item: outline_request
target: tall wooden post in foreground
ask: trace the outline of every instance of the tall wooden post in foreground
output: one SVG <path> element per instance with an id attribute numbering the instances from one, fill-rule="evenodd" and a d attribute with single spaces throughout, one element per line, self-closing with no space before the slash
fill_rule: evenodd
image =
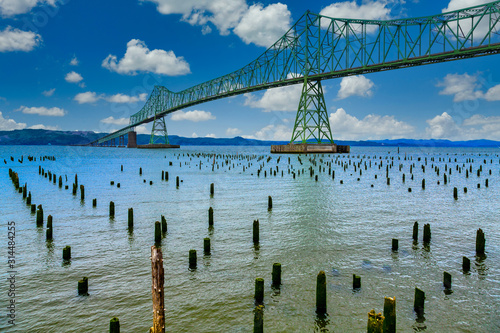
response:
<path id="1" fill-rule="evenodd" d="M 153 327 L 150 328 L 150 333 L 165 333 L 165 322 L 164 299 L 164 273 L 162 253 L 161 249 L 157 247 L 152 245 L 151 250 L 152 283 L 153 316 Z"/>

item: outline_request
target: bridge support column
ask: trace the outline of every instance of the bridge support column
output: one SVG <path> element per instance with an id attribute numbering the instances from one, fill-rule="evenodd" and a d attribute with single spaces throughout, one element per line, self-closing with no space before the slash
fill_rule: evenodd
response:
<path id="1" fill-rule="evenodd" d="M 124 135 L 121 135 L 119 138 L 119 145 L 117 146 L 122 147 L 126 146 L 125 145 L 124 140 Z"/>
<path id="2" fill-rule="evenodd" d="M 291 141 L 288 145 L 273 145 L 271 148 L 271 153 L 350 153 L 350 146 L 339 146 L 335 144 L 332 138 L 331 130 L 326 105 L 320 80 L 313 81 L 306 78 L 305 77 L 301 97 L 300 99 Z"/>
<path id="3" fill-rule="evenodd" d="M 127 148 L 137 148 L 137 133 L 134 131 L 129 131 L 128 134 L 128 141 Z"/>
<path id="4" fill-rule="evenodd" d="M 153 123 L 152 132 L 149 144 L 151 145 L 159 143 L 168 145 L 169 144 L 168 135 L 167 129 L 164 117 L 157 118 L 155 114 L 155 118 Z"/>

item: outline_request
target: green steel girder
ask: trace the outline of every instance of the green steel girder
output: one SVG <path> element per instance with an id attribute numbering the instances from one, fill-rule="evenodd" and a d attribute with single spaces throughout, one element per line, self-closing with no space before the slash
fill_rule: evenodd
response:
<path id="1" fill-rule="evenodd" d="M 482 5 L 426 17 L 390 20 L 369 20 L 333 18 L 307 12 L 275 43 L 258 58 L 242 68 L 231 73 L 176 93 L 162 86 L 155 86 L 148 100 L 140 111 L 130 117 L 130 125 L 100 139 L 96 143 L 101 143 L 124 134 L 141 124 L 147 123 L 173 112 L 198 104 L 235 95 L 288 85 L 304 83 L 304 79 L 314 81 L 422 65 L 500 53 L 500 0 Z"/>

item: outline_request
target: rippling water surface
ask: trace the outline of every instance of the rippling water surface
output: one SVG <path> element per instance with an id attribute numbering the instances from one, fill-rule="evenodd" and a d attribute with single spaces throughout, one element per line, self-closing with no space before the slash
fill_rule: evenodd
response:
<path id="1" fill-rule="evenodd" d="M 373 309 L 381 313 L 385 296 L 395 296 L 397 301 L 397 327 L 399 332 L 500 332 L 500 233 L 499 229 L 500 185 L 500 151 L 491 149 L 436 149 L 398 148 L 353 147 L 351 155 L 305 156 L 283 155 L 269 155 L 269 147 L 184 147 L 179 150 L 151 150 L 75 147 L 22 147 L 0 147 L 1 234 L 1 314 L 0 330 L 18 332 L 107 332 L 111 317 L 119 316 L 122 332 L 147 332 L 152 323 L 150 248 L 154 241 L 154 223 L 164 214 L 168 223 L 168 233 L 162 241 L 165 275 L 166 330 L 170 332 L 251 332 L 253 328 L 254 282 L 257 277 L 265 278 L 264 319 L 266 332 L 366 332 L 367 312 Z M 16 327 L 7 324 L 7 221 L 16 222 Z M 53 242 L 45 241 L 45 228 L 37 228 L 34 217 L 9 179 L 8 168 L 17 172 L 22 184 L 27 183 L 35 204 L 42 204 L 45 216 L 53 215 Z M 321 269 L 327 273 L 328 318 L 321 320 L 315 314 L 316 276 Z M 426 292 L 425 317 L 418 320 L 412 309 L 415 286 Z M 475 257 L 475 234 L 482 227 L 486 236 L 486 258 Z M 273 262 L 282 263 L 282 285 L 279 290 L 270 288 Z M 62 176 L 68 191 L 38 174 L 39 165 L 46 170 Z M 85 201 L 70 193 L 76 172 L 85 189 Z M 77 283 L 84 275 L 89 278 L 89 297 L 77 296 Z M 424 223 L 431 223 L 432 240 L 428 248 L 421 243 Z M 198 269 L 188 270 L 188 253 L 191 248 L 198 251 Z M 252 222 L 260 220 L 260 244 L 255 247 L 252 241 Z M 445 292 L 442 283 L 444 270 L 452 274 L 452 293 Z M 72 257 L 70 264 L 62 264 L 62 248 L 71 245 Z M 127 231 L 127 210 L 134 207 L 134 230 Z M 465 275 L 461 270 L 462 256 L 471 258 L 471 271 Z M 211 256 L 203 256 L 203 240 L 210 236 L 212 247 Z M 352 291 L 352 274 L 361 275 L 362 289 Z M 418 243 L 412 243 L 412 227 L 416 220 L 420 226 Z M 208 229 L 208 207 L 214 208 L 214 229 Z M 391 238 L 399 238 L 399 252 L 391 252 Z M 109 217 L 109 201 L 115 201 L 115 218 Z M 43 155 L 56 156 L 56 161 L 38 161 Z M 169 172 L 169 181 L 161 181 L 161 170 Z M 267 210 L 268 195 L 273 197 L 273 210 Z M 215 195 L 210 198 L 209 183 L 215 183 Z M 458 201 L 453 198 L 453 187 L 458 187 Z M 27 155 L 37 156 L 37 162 L 28 162 Z M 318 181 L 309 175 L 309 167 L 313 168 Z M 387 164 L 389 168 L 390 186 L 386 180 Z M 175 184 L 177 175 L 182 181 L 178 189 Z M 92 207 L 92 198 L 97 198 L 97 208 Z M 425 190 L 420 186 L 423 178 L 427 181 Z M 279 167 L 276 177 L 269 173 Z M 330 162 L 335 178 L 329 175 Z M 467 179 L 464 170 L 472 167 Z M 448 183 L 442 181 L 446 172 Z"/>

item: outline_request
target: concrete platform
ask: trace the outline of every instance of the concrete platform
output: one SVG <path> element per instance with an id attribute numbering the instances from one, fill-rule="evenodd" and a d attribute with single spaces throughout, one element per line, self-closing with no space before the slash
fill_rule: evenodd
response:
<path id="1" fill-rule="evenodd" d="M 292 154 L 304 154 L 315 153 L 313 154 L 322 153 L 327 154 L 346 153 L 350 153 L 350 146 L 345 146 L 333 144 L 289 144 L 285 145 L 271 145 L 271 153 Z"/>
<path id="2" fill-rule="evenodd" d="M 137 148 L 144 149 L 165 149 L 176 148 L 180 148 L 180 145 L 176 145 L 160 144 L 148 144 L 144 145 L 137 145 Z"/>

